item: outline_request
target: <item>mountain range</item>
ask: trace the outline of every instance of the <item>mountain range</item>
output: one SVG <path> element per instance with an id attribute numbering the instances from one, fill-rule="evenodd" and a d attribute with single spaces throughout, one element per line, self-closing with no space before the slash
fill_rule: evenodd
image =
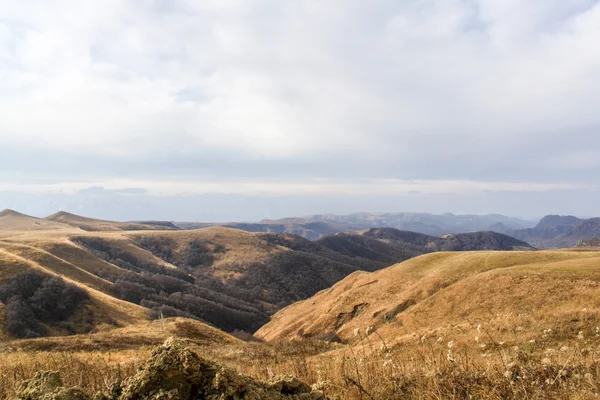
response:
<path id="1" fill-rule="evenodd" d="M 386 227 L 438 236 L 447 234 L 480 231 L 497 231 L 504 234 L 506 230 L 513 230 L 533 227 L 536 222 L 496 214 L 482 215 L 456 215 L 451 213 L 439 214 L 403 212 L 405 213 L 356 213 L 345 215 L 335 215 L 329 214 L 290 218 L 263 220 L 257 223 L 235 223 L 211 224 L 188 222 L 177 222 L 176 225 L 184 229 L 192 229 L 204 227 L 211 225 L 220 225 L 255 232 L 291 233 L 313 240 L 330 233 L 355 231 L 373 228 L 381 228 Z"/>
<path id="2" fill-rule="evenodd" d="M 536 248 L 547 249 L 575 246 L 579 241 L 600 237 L 600 218 L 583 219 L 573 216 L 547 215 L 537 222 L 504 216 L 499 214 L 479 215 L 469 215 L 414 213 L 356 213 L 347 215 L 316 215 L 305 217 L 263 220 L 258 223 L 230 223 L 218 224 L 178 222 L 173 224 L 182 229 L 193 229 L 217 225 L 254 232 L 287 233 L 298 235 L 311 240 L 316 240 L 334 233 L 359 231 L 374 228 L 392 228 L 435 236 L 482 231 L 490 231 L 505 234 L 526 242 Z"/>

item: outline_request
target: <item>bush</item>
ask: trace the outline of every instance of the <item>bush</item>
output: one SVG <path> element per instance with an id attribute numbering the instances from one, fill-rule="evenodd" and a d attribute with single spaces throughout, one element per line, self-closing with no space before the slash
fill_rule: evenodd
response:
<path id="1" fill-rule="evenodd" d="M 59 277 L 54 277 L 43 282 L 34 294 L 29 298 L 29 303 L 38 319 L 45 322 L 54 321 L 63 321 L 71 315 L 82 301 L 88 299 L 88 294 L 81 288 L 71 285 L 66 284 L 64 280 Z"/>
<path id="2" fill-rule="evenodd" d="M 80 308 L 83 302 L 89 298 L 87 292 L 80 288 L 69 284 L 59 277 L 50 277 L 36 271 L 26 271 L 13 278 L 0 288 L 0 300 L 5 303 L 5 315 L 7 326 L 7 331 L 14 336 L 24 338 L 40 337 L 48 333 L 42 323 L 57 323 L 68 331 L 77 331 L 64 323 L 74 312 Z"/>
<path id="3" fill-rule="evenodd" d="M 20 296 L 14 296 L 7 300 L 5 310 L 6 325 L 8 333 L 14 336 L 24 338 L 34 338 L 43 336 L 45 334 L 45 330 L 37 320 L 31 308 L 25 299 Z"/>

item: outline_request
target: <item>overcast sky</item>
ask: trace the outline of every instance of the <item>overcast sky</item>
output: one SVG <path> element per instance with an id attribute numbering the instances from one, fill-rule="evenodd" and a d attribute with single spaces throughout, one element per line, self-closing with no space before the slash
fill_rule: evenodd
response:
<path id="1" fill-rule="evenodd" d="M 159 0 L 0 0 L 0 205 L 41 216 L 62 209 L 107 219 L 242 220 L 332 212 L 373 211 L 416 211 L 470 213 L 499 213 L 533 218 L 548 213 L 600 216 L 600 3 L 589 0 Z"/>

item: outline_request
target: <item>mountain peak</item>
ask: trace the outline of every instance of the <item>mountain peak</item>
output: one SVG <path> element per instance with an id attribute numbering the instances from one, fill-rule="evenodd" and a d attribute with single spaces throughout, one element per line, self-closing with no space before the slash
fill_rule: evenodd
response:
<path id="1" fill-rule="evenodd" d="M 581 221 L 580 219 L 574 216 L 570 215 L 565 216 L 557 215 L 547 215 L 540 220 L 535 229 L 551 229 L 555 228 L 559 226 L 571 226 Z"/>
<path id="2" fill-rule="evenodd" d="M 5 209 L 1 211 L 0 212 L 0 217 L 10 217 L 8 216 L 17 217 L 31 217 L 11 209 Z"/>

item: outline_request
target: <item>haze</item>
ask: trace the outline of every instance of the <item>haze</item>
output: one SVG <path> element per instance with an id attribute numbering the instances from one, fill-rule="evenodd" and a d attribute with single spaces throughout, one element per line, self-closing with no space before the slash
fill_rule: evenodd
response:
<path id="1" fill-rule="evenodd" d="M 376 1 L 138 1 L 0 1 L 0 209 L 11 208 L 41 217 L 62 209 L 102 219 L 249 220 L 318 213 L 365 211 L 408 211 L 506 214 L 527 217 L 551 214 L 599 215 L 600 159 L 600 45 L 600 3 L 586 0 Z"/>

